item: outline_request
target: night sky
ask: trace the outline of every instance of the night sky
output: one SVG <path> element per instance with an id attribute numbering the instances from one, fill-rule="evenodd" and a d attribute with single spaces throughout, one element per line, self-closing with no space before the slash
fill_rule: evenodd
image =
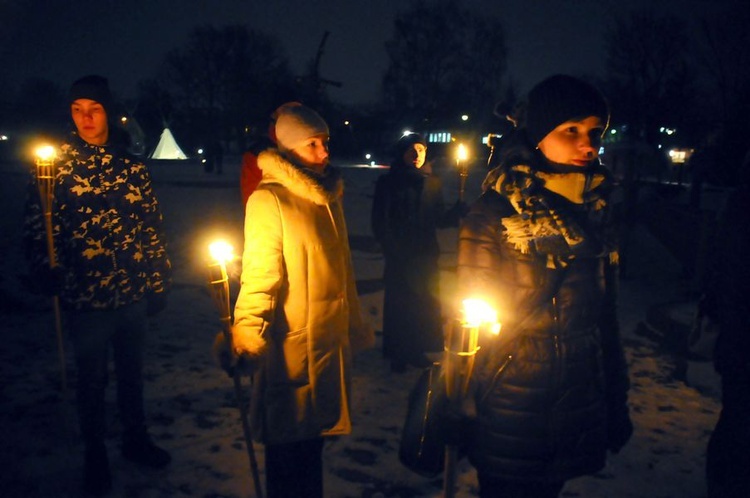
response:
<path id="1" fill-rule="evenodd" d="M 192 27 L 202 24 L 217 26 L 240 24 L 274 35 L 282 42 L 294 70 L 300 74 L 314 56 L 323 33 L 330 32 L 321 66 L 321 76 L 343 82 L 342 89 L 331 88 L 329 94 L 335 100 L 351 105 L 376 100 L 381 79 L 387 63 L 383 42 L 391 37 L 394 15 L 408 5 L 406 0 L 24 0 L 0 0 L 0 85 L 15 85 L 29 77 L 44 77 L 60 83 L 65 88 L 78 76 L 97 72 L 109 77 L 114 91 L 122 97 L 133 97 L 138 80 L 153 76 L 167 51 L 184 44 Z M 612 20 L 634 8 L 657 4 L 654 8 L 687 16 L 698 16 L 720 0 L 566 0 L 462 0 L 461 4 L 500 18 L 506 33 L 509 75 L 521 92 L 548 75 L 557 72 L 600 75 L 604 64 L 603 32 Z"/>

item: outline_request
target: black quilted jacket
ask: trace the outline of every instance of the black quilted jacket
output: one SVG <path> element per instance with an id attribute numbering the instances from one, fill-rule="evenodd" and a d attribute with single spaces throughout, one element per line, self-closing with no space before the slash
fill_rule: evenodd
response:
<path id="1" fill-rule="evenodd" d="M 506 198 L 490 189 L 480 197 L 462 224 L 459 247 L 459 284 L 462 295 L 479 295 L 488 299 L 498 309 L 503 328 L 497 337 L 482 336 L 473 381 L 477 412 L 469 456 L 478 471 L 498 479 L 559 481 L 595 472 L 604 466 L 607 447 L 607 424 L 619 417 L 627 417 L 627 371 L 616 318 L 615 301 L 615 271 L 607 256 L 573 258 L 565 268 L 548 269 L 545 258 L 519 252 L 505 240 L 501 219 L 515 212 Z M 559 197 L 557 209 L 583 209 Z"/>

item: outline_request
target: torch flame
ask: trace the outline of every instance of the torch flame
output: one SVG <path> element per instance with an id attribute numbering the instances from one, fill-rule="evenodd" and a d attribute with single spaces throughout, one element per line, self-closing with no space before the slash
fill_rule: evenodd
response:
<path id="1" fill-rule="evenodd" d="M 55 156 L 55 148 L 50 145 L 41 145 L 35 149 L 34 153 L 37 158 L 42 161 L 48 161 Z"/>
<path id="2" fill-rule="evenodd" d="M 498 320 L 497 313 L 488 303 L 483 300 L 475 298 L 470 298 L 462 301 L 463 307 L 463 316 L 465 324 L 470 327 L 480 327 L 484 325 L 488 326 L 490 332 L 497 335 L 500 330 L 500 324 Z"/>
<path id="3" fill-rule="evenodd" d="M 467 149 L 463 143 L 459 143 L 458 146 L 456 156 L 458 161 L 464 161 L 468 158 L 468 153 Z"/>
<path id="4" fill-rule="evenodd" d="M 212 257 L 217 263 L 222 264 L 226 264 L 234 259 L 233 249 L 232 245 L 225 241 L 220 240 L 214 242 L 209 245 L 209 251 Z"/>

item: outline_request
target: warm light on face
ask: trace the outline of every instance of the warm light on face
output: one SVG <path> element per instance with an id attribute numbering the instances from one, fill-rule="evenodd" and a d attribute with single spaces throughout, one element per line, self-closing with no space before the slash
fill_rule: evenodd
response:
<path id="1" fill-rule="evenodd" d="M 289 151 L 292 156 L 303 166 L 318 171 L 323 171 L 328 164 L 329 160 L 329 139 L 328 135 L 319 135 L 309 138 L 303 142 L 303 144 Z"/>
<path id="2" fill-rule="evenodd" d="M 602 133 L 604 132 L 604 124 L 599 117 L 590 116 L 581 120 L 567 121 L 559 125 L 555 128 L 539 142 L 538 148 L 549 161 L 558 164 L 585 167 L 598 156 Z"/>
<path id="3" fill-rule="evenodd" d="M 35 149 L 34 153 L 37 159 L 43 161 L 48 161 L 52 159 L 55 155 L 55 150 L 53 146 L 47 145 L 42 145 Z"/>
<path id="4" fill-rule="evenodd" d="M 213 260 L 220 264 L 226 264 L 234 259 L 233 248 L 228 242 L 222 240 L 220 241 L 215 241 L 209 245 L 209 251 Z"/>
<path id="5" fill-rule="evenodd" d="M 419 143 L 415 143 L 403 152 L 402 160 L 406 164 L 411 164 L 418 169 L 424 165 L 426 158 L 426 148 L 423 144 Z"/>
<path id="6" fill-rule="evenodd" d="M 79 136 L 88 143 L 94 145 L 103 145 L 107 143 L 108 137 L 108 130 L 107 115 L 104 107 L 99 102 L 89 99 L 82 98 L 74 101 L 71 105 L 71 115 L 77 129 Z"/>
<path id="7" fill-rule="evenodd" d="M 497 312 L 486 302 L 480 299 L 470 298 L 462 301 L 463 307 L 463 320 L 467 327 L 480 327 L 484 325 L 488 326 L 490 331 L 494 334 L 499 334 L 501 324 L 498 321 Z"/>

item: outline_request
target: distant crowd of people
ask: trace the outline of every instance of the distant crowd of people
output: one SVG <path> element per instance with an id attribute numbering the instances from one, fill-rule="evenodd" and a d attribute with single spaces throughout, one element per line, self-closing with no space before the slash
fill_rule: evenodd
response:
<path id="1" fill-rule="evenodd" d="M 446 428 L 456 432 L 478 474 L 479 497 L 558 497 L 568 480 L 602 470 L 609 452 L 618 453 L 634 433 L 628 406 L 629 379 L 617 318 L 618 227 L 611 197 L 616 183 L 597 155 L 611 115 L 606 100 L 589 81 L 556 74 L 535 85 L 511 118 L 515 126 L 494 159 L 477 200 L 445 206 L 440 178 L 431 170 L 426 139 L 418 133 L 402 136 L 393 146 L 390 169 L 376 180 L 370 228 L 385 257 L 382 352 L 394 374 L 431 365 L 444 349 L 444 313 L 440 288 L 438 228 L 459 227 L 458 292 L 461 297 L 484 297 L 498 312 L 504 325 L 501 337 L 481 338 L 469 390 L 473 408 L 459 415 L 464 423 Z M 220 333 L 213 348 L 223 369 L 251 378 L 250 424 L 254 437 L 264 446 L 265 490 L 269 497 L 324 497 L 323 453 L 325 438 L 349 434 L 352 428 L 352 363 L 356 353 L 375 346 L 375 333 L 360 311 L 343 205 L 344 186 L 341 170 L 329 163 L 329 128 L 323 117 L 301 102 L 285 102 L 272 113 L 267 134 L 261 134 L 243 155 L 240 187 L 244 217 L 241 286 L 234 308 L 230 340 Z M 83 487 L 89 495 L 106 495 L 113 485 L 106 445 L 105 406 L 109 351 L 113 350 L 123 457 L 141 465 L 164 469 L 172 457 L 149 436 L 144 405 L 143 352 L 148 339 L 148 320 L 166 307 L 173 272 L 158 202 L 152 190 L 148 166 L 112 140 L 112 97 L 106 77 L 91 75 L 73 82 L 68 97 L 74 132 L 58 149 L 48 211 L 40 195 L 40 177 L 31 178 L 25 218 L 25 241 L 30 271 L 39 291 L 59 298 L 75 353 L 78 411 L 84 455 Z M 745 311 L 747 225 L 742 214 L 749 195 L 744 182 L 730 203 L 711 294 L 723 332 L 717 352 L 717 366 L 724 382 L 724 410 L 709 448 L 710 497 L 750 496 L 746 474 L 748 430 L 743 418 L 748 404 L 748 360 L 738 355 L 747 341 Z M 211 167 L 221 174 L 221 154 L 215 150 Z"/>

